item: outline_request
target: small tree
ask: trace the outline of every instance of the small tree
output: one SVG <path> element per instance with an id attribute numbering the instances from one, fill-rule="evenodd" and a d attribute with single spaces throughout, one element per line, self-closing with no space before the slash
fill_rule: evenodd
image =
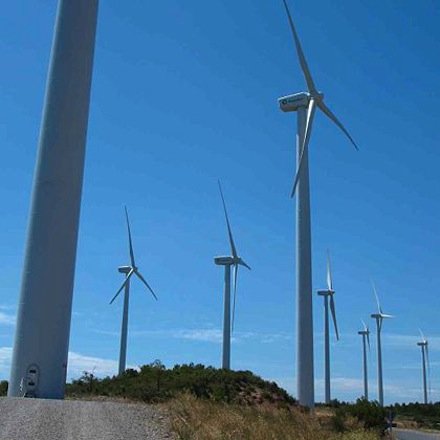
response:
<path id="1" fill-rule="evenodd" d="M 156 374 L 156 383 L 157 391 L 160 392 L 161 384 L 161 380 L 163 373 L 166 369 L 164 365 L 160 360 L 157 359 L 149 365 L 151 366 L 149 367 L 153 368 Z"/>

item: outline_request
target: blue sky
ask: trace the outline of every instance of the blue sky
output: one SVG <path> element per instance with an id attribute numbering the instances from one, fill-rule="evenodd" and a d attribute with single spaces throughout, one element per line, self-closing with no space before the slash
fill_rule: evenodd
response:
<path id="1" fill-rule="evenodd" d="M 234 369 L 248 369 L 280 383 L 294 394 L 294 202 L 288 198 L 294 171 L 295 115 L 279 112 L 277 97 L 305 89 L 281 1 L 154 2 L 106 0 L 100 6 L 72 320 L 69 375 L 74 378 L 86 368 L 100 374 L 116 373 L 122 301 L 107 305 L 122 280 L 116 266 L 129 262 L 123 208 L 127 204 L 131 217 L 135 251 L 140 268 L 159 296 L 158 303 L 136 281 L 132 285 L 128 363 L 134 367 L 160 358 L 167 366 L 190 361 L 219 366 L 223 271 L 213 264 L 213 256 L 228 253 L 226 229 L 216 181 L 221 178 L 239 251 L 254 270 L 241 273 L 232 359 Z M 438 125 L 440 6 L 433 1 L 370 2 L 291 0 L 290 5 L 316 85 L 325 93 L 327 103 L 348 128 L 361 148 L 357 154 L 337 128 L 320 113 L 316 117 L 310 146 L 311 166 L 314 290 L 325 284 L 325 251 L 331 249 L 341 341 L 333 344 L 334 398 L 353 399 L 362 393 L 361 371 L 360 318 L 367 319 L 375 306 L 369 279 L 375 279 L 384 310 L 397 316 L 383 325 L 385 401 L 421 399 L 420 354 L 415 344 L 420 326 L 430 340 L 434 399 L 440 400 L 440 357 L 438 248 L 439 187 Z M 0 222 L 0 379 L 8 378 L 33 172 L 56 5 L 56 0 L 8 2 L 0 19 L 0 47 L 2 55 L 0 74 L 0 135 L 3 155 L 0 192 L 3 208 Z M 323 399 L 322 332 L 322 301 L 314 295 L 316 397 Z M 370 369 L 371 395 L 375 398 L 375 346 L 373 333 Z"/>

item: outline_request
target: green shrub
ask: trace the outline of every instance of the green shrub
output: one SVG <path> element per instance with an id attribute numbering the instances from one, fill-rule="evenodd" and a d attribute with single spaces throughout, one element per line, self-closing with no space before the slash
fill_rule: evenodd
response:
<path id="1" fill-rule="evenodd" d="M 1 381 L 0 382 L 0 396 L 6 396 L 7 394 L 8 386 L 8 382 L 5 380 Z"/>

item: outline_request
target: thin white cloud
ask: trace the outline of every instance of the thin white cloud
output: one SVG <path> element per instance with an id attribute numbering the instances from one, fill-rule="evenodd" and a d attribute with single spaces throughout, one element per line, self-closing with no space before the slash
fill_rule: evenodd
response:
<path id="1" fill-rule="evenodd" d="M 86 371 L 92 373 L 96 376 L 100 377 L 107 376 L 111 376 L 117 373 L 118 369 L 118 363 L 116 360 L 104 359 L 102 358 L 89 356 L 74 352 L 69 352 L 68 357 L 68 372 L 67 377 L 70 379 L 79 377 Z"/>
<path id="2" fill-rule="evenodd" d="M 165 337 L 171 337 L 171 338 L 213 343 L 220 344 L 222 341 L 223 333 L 221 329 L 215 328 L 200 328 L 196 329 L 181 329 L 159 330 L 142 330 L 138 331 L 134 330 L 130 331 L 130 336 L 136 337 L 143 336 L 164 338 Z M 292 339 L 292 335 L 280 332 L 276 333 L 241 332 L 238 331 L 233 333 L 231 340 L 236 343 L 239 343 L 245 340 L 254 339 L 262 343 L 268 344 Z M 95 329 L 94 332 L 106 335 L 119 337 L 120 333 L 119 332 Z"/>
<path id="3" fill-rule="evenodd" d="M 222 332 L 218 329 L 194 329 L 190 330 L 179 330 L 173 333 L 172 336 L 178 339 L 184 339 L 198 341 L 202 342 L 221 343 L 222 339 Z"/>
<path id="4" fill-rule="evenodd" d="M 363 388 L 363 380 L 357 378 L 343 377 L 335 377 L 331 379 L 332 390 L 343 393 L 348 392 L 357 392 L 361 395 Z M 324 388 L 324 380 L 320 379 L 315 380 L 315 387 Z"/>
<path id="5" fill-rule="evenodd" d="M 416 333 L 413 335 L 409 335 L 389 333 L 382 333 L 382 339 L 383 343 L 396 348 L 407 349 L 409 348 L 412 349 L 416 348 L 416 343 L 420 341 L 421 337 Z M 440 351 L 440 336 L 431 335 L 425 335 L 428 342 L 430 351 Z"/>
<path id="6" fill-rule="evenodd" d="M 16 319 L 14 315 L 11 315 L 0 311 L 0 325 L 4 325 L 11 326 L 15 325 L 15 321 Z"/>
<path id="7" fill-rule="evenodd" d="M 69 352 L 68 357 L 68 372 L 67 374 L 68 380 L 79 377 L 85 372 L 83 371 L 92 372 L 97 376 L 101 377 L 116 374 L 118 369 L 118 362 L 115 360 L 101 358 L 97 357 L 89 356 L 74 352 Z M 6 378 L 9 373 L 12 359 L 12 347 L 0 347 L 0 377 Z"/>
<path id="8" fill-rule="evenodd" d="M 0 347 L 0 373 L 3 373 L 9 370 L 12 357 L 12 348 L 10 347 Z"/>

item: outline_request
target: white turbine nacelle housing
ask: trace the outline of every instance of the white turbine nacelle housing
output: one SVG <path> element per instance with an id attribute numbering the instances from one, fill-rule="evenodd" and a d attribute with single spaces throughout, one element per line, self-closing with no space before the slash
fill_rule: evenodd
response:
<path id="1" fill-rule="evenodd" d="M 225 265 L 223 266 L 229 265 L 233 265 L 234 263 L 234 258 L 229 256 L 221 256 L 213 258 L 216 265 Z"/>
<path id="2" fill-rule="evenodd" d="M 307 107 L 309 103 L 310 99 L 310 94 L 306 92 L 302 92 L 290 95 L 279 98 L 278 101 L 280 108 L 283 112 L 288 112 L 297 111 L 301 107 Z"/>
<path id="3" fill-rule="evenodd" d="M 318 290 L 317 293 L 318 295 L 323 296 L 330 296 L 334 294 L 336 292 L 333 290 L 325 289 L 327 290 Z"/>

